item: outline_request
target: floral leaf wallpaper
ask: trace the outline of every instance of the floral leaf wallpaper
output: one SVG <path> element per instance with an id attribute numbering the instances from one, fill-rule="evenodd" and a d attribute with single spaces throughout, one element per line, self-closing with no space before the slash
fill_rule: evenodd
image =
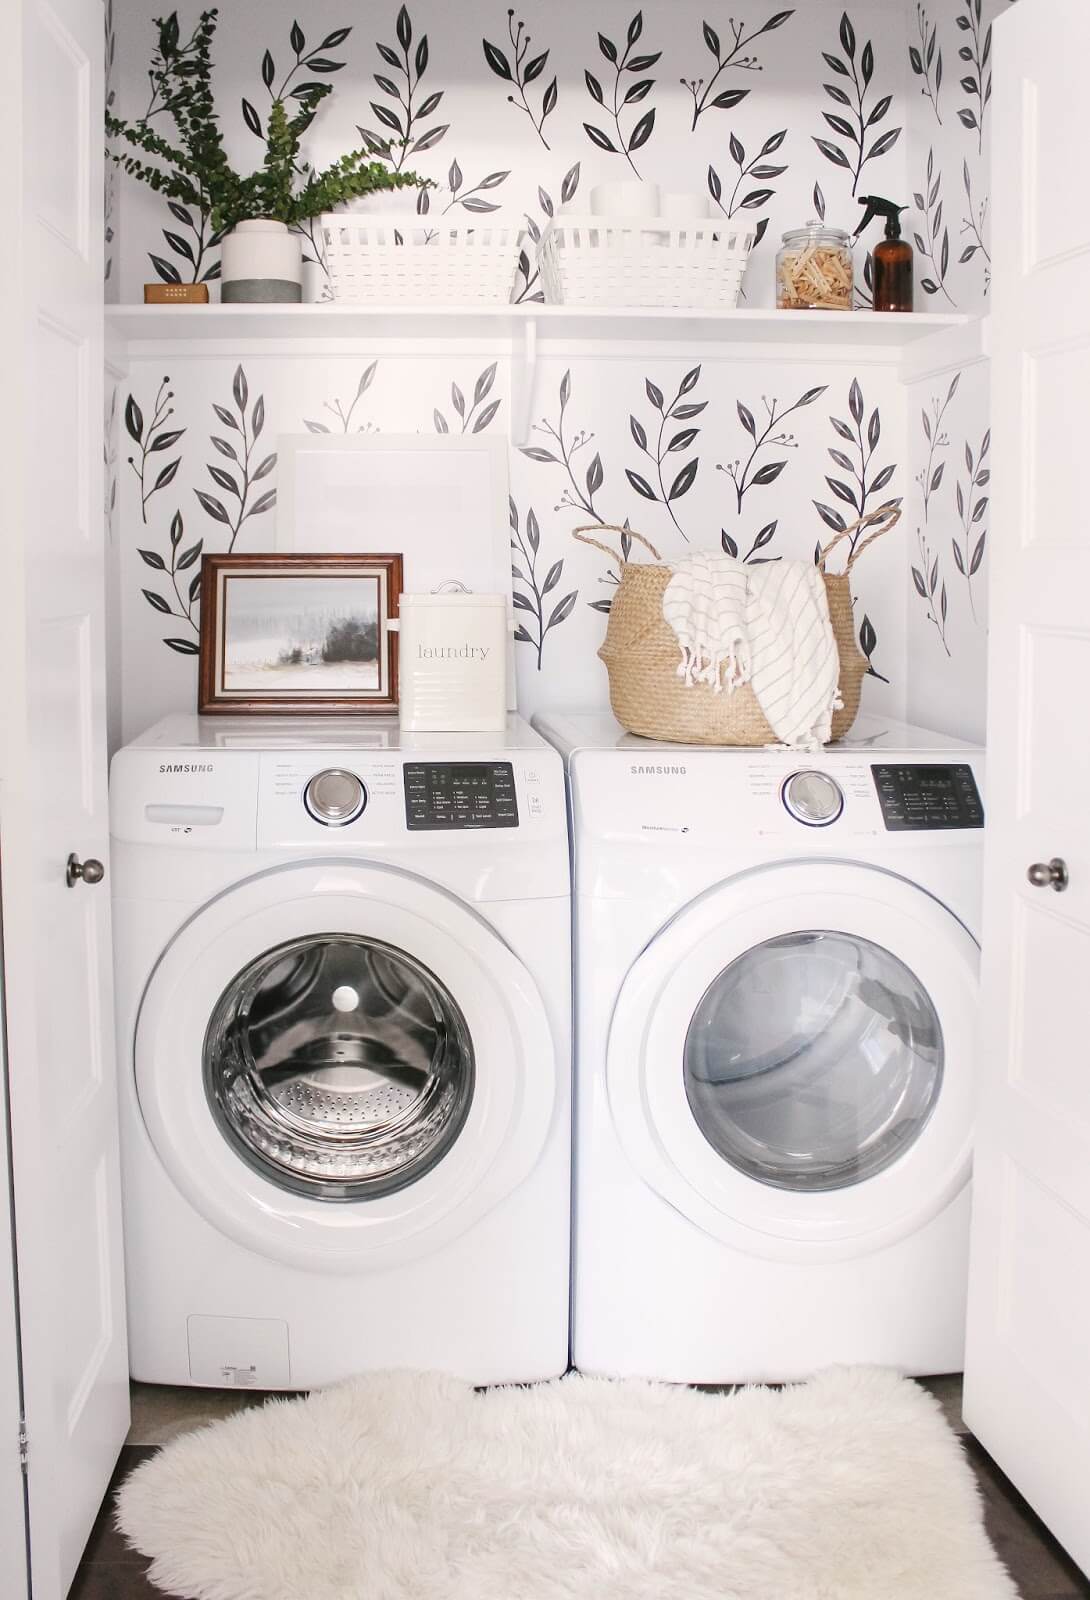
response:
<path id="1" fill-rule="evenodd" d="M 141 521 L 147 526 L 148 507 L 152 497 L 166 488 L 173 482 L 181 463 L 180 455 L 163 460 L 185 434 L 186 429 L 164 426 L 175 413 L 173 404 L 174 394 L 168 374 L 161 380 L 153 402 L 149 406 L 149 420 L 134 395 L 130 393 L 124 406 L 124 427 L 135 450 L 126 459 L 139 484 Z"/>
<path id="2" fill-rule="evenodd" d="M 664 506 L 678 532 L 688 540 L 675 510 L 675 504 L 694 486 L 700 459 L 695 456 L 679 465 L 680 458 L 691 449 L 700 432 L 697 426 L 668 427 L 677 423 L 687 424 L 705 410 L 707 400 L 686 400 L 700 381 L 701 369 L 698 365 L 684 375 L 673 398 L 667 402 L 663 391 L 649 378 L 645 379 L 645 395 L 659 422 L 652 415 L 651 436 L 634 413 L 629 416 L 630 433 L 636 448 L 647 460 L 647 471 L 654 476 L 654 485 L 639 471 L 626 469 L 626 479 L 641 498 Z"/>
<path id="3" fill-rule="evenodd" d="M 397 172 L 403 170 L 409 157 L 431 150 L 439 144 L 449 129 L 449 124 L 431 122 L 444 96 L 444 90 L 421 89 L 431 59 L 427 32 L 416 33 L 407 6 L 402 5 L 397 12 L 394 24 L 396 46 L 376 41 L 375 48 L 386 71 L 374 72 L 374 83 L 384 99 L 370 101 L 370 110 L 382 130 L 378 133 L 357 124 L 357 131 L 364 140 L 379 149 L 390 148 L 392 165 Z"/>
<path id="4" fill-rule="evenodd" d="M 813 141 L 823 156 L 835 166 L 846 169 L 852 177 L 852 195 L 856 196 L 864 165 L 890 152 L 903 130 L 897 127 L 872 135 L 871 130 L 884 121 L 893 103 L 893 93 L 874 96 L 873 83 L 876 67 L 875 49 L 870 39 L 860 44 L 851 18 L 845 11 L 841 16 L 838 33 L 840 53 L 822 52 L 823 60 L 835 79 L 843 80 L 823 84 L 825 93 L 843 112 L 822 111 L 822 115 L 829 128 L 838 135 L 839 142 L 815 136 Z"/>
<path id="5" fill-rule="evenodd" d="M 982 310 L 990 282 L 991 25 L 1010 0 L 815 0 L 789 9 L 749 0 L 731 18 L 698 0 L 656 6 L 613 0 L 562 10 L 549 0 L 472 0 L 456 9 L 434 0 L 384 0 L 368 13 L 347 13 L 333 0 L 269 0 L 259 15 L 232 7 L 221 18 L 217 72 L 228 151 L 242 161 L 255 151 L 272 93 L 333 83 L 304 155 L 321 163 L 369 138 L 430 180 L 420 212 L 469 225 L 491 219 L 525 229 L 512 300 L 541 301 L 536 245 L 561 208 L 585 212 L 597 184 L 637 176 L 704 200 L 712 214 L 757 235 L 743 290 L 749 308 L 773 304 L 773 256 L 782 232 L 815 216 L 852 230 L 867 189 L 912 202 L 904 234 L 920 236 L 916 298 L 920 309 Z M 943 375 L 904 391 L 893 366 L 860 364 L 833 348 L 805 363 L 682 337 L 659 345 L 608 346 L 608 359 L 542 342 L 532 398 L 532 432 L 509 447 L 512 563 L 517 568 L 521 704 L 605 704 L 605 675 L 595 656 L 622 563 L 640 552 L 630 532 L 646 533 L 671 561 L 692 548 L 722 549 L 750 563 L 805 557 L 865 507 L 905 497 L 905 519 L 856 569 L 857 634 L 871 665 L 867 703 L 929 722 L 952 710 L 968 729 L 982 700 L 988 508 L 971 520 L 988 487 L 986 380 L 981 367 Z M 506 434 L 512 423 L 510 362 L 493 344 L 408 349 L 378 329 L 366 347 L 301 350 L 286 362 L 262 350 L 132 363 L 114 416 L 128 731 L 192 700 L 194 662 L 175 644 L 196 638 L 195 566 L 179 566 L 192 548 L 256 550 L 275 544 L 277 435 L 284 432 Z M 125 183 L 112 196 L 109 293 L 133 303 L 147 280 L 206 281 L 218 296 L 219 247 L 204 215 Z M 117 113 L 167 124 L 166 108 L 148 101 L 149 13 L 134 0 L 110 0 L 106 46 Z M 614 561 L 570 541 L 579 522 L 628 528 Z M 870 302 L 869 238 L 856 252 L 857 301 Z M 308 242 L 311 299 L 327 293 L 314 240 Z M 179 9 L 178 50 L 189 47 L 199 10 Z M 939 406 L 934 450 L 919 420 Z"/>
<path id="6" fill-rule="evenodd" d="M 623 155 L 634 175 L 641 176 L 633 155 L 649 141 L 655 127 L 656 111 L 654 106 L 632 114 L 636 119 L 629 124 L 626 114 L 632 106 L 642 105 L 655 86 L 655 79 L 642 76 L 661 60 L 661 51 L 646 52 L 635 49 L 643 34 L 643 13 L 637 11 L 628 24 L 623 45 L 619 45 L 602 33 L 598 33 L 598 47 L 607 64 L 602 80 L 588 69 L 583 73 L 587 91 L 611 125 L 608 133 L 595 123 L 583 122 L 584 129 L 591 142 L 605 153 Z"/>
<path id="7" fill-rule="evenodd" d="M 681 81 L 693 98 L 692 129 L 696 130 L 700 118 L 710 109 L 731 110 L 749 94 L 749 88 L 732 87 L 722 88 L 720 82 L 724 73 L 732 69 L 741 72 L 758 72 L 763 69 L 756 53 L 750 53 L 748 47 L 761 36 L 780 28 L 794 16 L 794 10 L 785 10 L 773 14 L 747 34 L 745 22 L 729 18 L 727 24 L 729 37 L 725 43 L 720 33 L 706 20 L 702 21 L 703 42 L 714 63 L 714 70 L 708 67 L 708 75 Z"/>
<path id="8" fill-rule="evenodd" d="M 323 406 L 335 419 L 339 426 L 335 430 L 325 421 L 305 418 L 304 425 L 309 432 L 317 434 L 327 434 L 335 431 L 345 434 L 369 431 L 374 425 L 366 422 L 360 423 L 357 418 L 357 409 L 374 381 L 379 362 L 373 359 L 361 374 L 353 397 L 347 406 L 338 398 L 323 401 Z"/>
<path id="9" fill-rule="evenodd" d="M 257 442 L 265 425 L 265 403 L 263 395 L 258 395 L 251 406 L 249 385 L 243 368 L 240 364 L 233 375 L 230 404 L 213 403 L 213 412 L 226 431 L 225 435 L 211 435 L 210 443 L 220 458 L 227 460 L 228 467 L 213 461 L 206 463 L 206 470 L 216 487 L 227 495 L 226 501 L 201 488 L 194 491 L 202 508 L 211 519 L 225 528 L 228 534 L 227 553 L 231 553 L 246 521 L 271 509 L 277 500 L 274 486 L 254 494 L 255 487 L 275 469 L 277 457 L 274 451 L 257 460 Z"/>
<path id="10" fill-rule="evenodd" d="M 485 38 L 482 42 L 486 62 L 492 73 L 512 86 L 507 98 L 509 103 L 523 109 L 546 151 L 550 148 L 544 129 L 546 119 L 555 111 L 558 101 L 558 80 L 555 73 L 549 78 L 546 73 L 550 53 L 548 49 L 531 53 L 532 38 L 522 18 L 516 21 L 514 10 L 508 9 L 507 28 L 511 56 Z M 545 85 L 539 102 L 533 87 L 540 78 Z M 534 99 L 533 105 L 527 95 L 528 88 Z"/>
<path id="11" fill-rule="evenodd" d="M 929 101 L 937 122 L 941 127 L 942 121 L 940 100 L 943 78 L 943 54 L 938 42 L 938 24 L 930 20 L 922 4 L 916 3 L 916 27 L 917 43 L 909 45 L 909 60 L 912 73 L 921 79 L 920 93 Z"/>
<path id="12" fill-rule="evenodd" d="M 556 600 L 547 598 L 560 587 L 565 565 L 563 557 L 551 563 L 543 578 L 539 577 L 538 561 L 541 545 L 541 529 L 533 507 L 528 509 L 524 528 L 520 528 L 519 511 L 512 497 L 509 501 L 512 555 L 513 603 L 516 615 L 515 643 L 530 645 L 535 654 L 537 671 L 541 672 L 544 647 L 548 634 L 572 615 L 579 592 L 574 589 Z"/>
<path id="13" fill-rule="evenodd" d="M 741 514 L 746 496 L 754 487 L 767 487 L 776 482 L 787 465 L 787 458 L 771 459 L 761 453 L 771 450 L 792 450 L 797 448 L 797 441 L 793 432 L 784 429 L 782 425 L 787 417 L 812 404 L 824 394 L 827 386 L 823 385 L 805 391 L 794 403 L 781 407 L 778 397 L 761 397 L 762 425 L 759 432 L 754 411 L 740 399 L 736 401 L 736 411 L 739 423 L 751 442 L 748 453 L 744 460 L 741 456 L 728 463 L 720 463 L 717 469 L 727 473 L 733 482 L 737 512 Z"/>

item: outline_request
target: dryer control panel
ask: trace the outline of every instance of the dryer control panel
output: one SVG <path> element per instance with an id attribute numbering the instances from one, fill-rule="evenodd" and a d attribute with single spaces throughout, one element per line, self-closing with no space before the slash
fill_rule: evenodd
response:
<path id="1" fill-rule="evenodd" d="M 873 764 L 871 768 L 886 831 L 896 831 L 981 828 L 984 822 L 983 807 L 971 766 L 967 764 Z"/>

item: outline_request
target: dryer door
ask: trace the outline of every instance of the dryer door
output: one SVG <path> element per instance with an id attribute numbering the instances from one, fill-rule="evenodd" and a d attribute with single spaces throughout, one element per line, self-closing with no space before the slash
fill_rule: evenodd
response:
<path id="1" fill-rule="evenodd" d="M 747 874 L 711 890 L 672 920 L 641 954 L 621 988 L 609 1035 L 607 1078 L 611 1111 L 625 1150 L 646 1181 L 681 1212 L 722 1240 L 761 1255 L 792 1259 L 860 1254 L 919 1228 L 962 1188 L 969 1176 L 978 947 L 961 922 L 923 890 L 881 870 L 840 863 L 791 863 Z"/>
<path id="2" fill-rule="evenodd" d="M 364 862 L 293 865 L 254 877 L 208 904 L 183 927 L 151 974 L 136 1031 L 135 1081 L 144 1122 L 156 1152 L 185 1198 L 217 1228 L 265 1255 L 319 1270 L 355 1271 L 424 1252 L 465 1229 L 523 1181 L 542 1150 L 557 1103 L 557 1065 L 546 1010 L 533 979 L 500 937 L 461 901 L 413 877 Z"/>

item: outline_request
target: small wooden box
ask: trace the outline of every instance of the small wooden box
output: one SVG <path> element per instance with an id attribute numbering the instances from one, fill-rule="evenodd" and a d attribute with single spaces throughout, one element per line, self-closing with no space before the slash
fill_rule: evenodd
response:
<path id="1" fill-rule="evenodd" d="M 150 304 L 204 304 L 209 302 L 209 292 L 207 284 L 177 284 L 160 282 L 144 284 L 144 302 Z"/>

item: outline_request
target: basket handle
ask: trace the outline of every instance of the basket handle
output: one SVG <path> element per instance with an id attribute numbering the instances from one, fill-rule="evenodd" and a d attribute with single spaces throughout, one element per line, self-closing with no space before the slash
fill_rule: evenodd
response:
<path id="1" fill-rule="evenodd" d="M 601 524 L 580 525 L 572 531 L 572 537 L 579 542 L 597 548 L 612 559 L 616 559 L 616 552 L 611 548 L 599 540 L 588 536 L 591 531 L 613 532 L 636 540 L 646 548 L 656 562 L 662 562 L 662 557 L 647 538 L 635 530 L 617 525 Z"/>
<path id="2" fill-rule="evenodd" d="M 884 507 L 860 518 L 837 534 L 819 553 L 818 566 L 820 572 L 825 573 L 827 559 L 837 545 L 843 540 L 865 528 L 878 524 L 873 531 L 857 543 L 845 566 L 844 576 L 848 575 L 856 562 L 867 547 L 895 526 L 902 515 L 900 507 Z"/>

